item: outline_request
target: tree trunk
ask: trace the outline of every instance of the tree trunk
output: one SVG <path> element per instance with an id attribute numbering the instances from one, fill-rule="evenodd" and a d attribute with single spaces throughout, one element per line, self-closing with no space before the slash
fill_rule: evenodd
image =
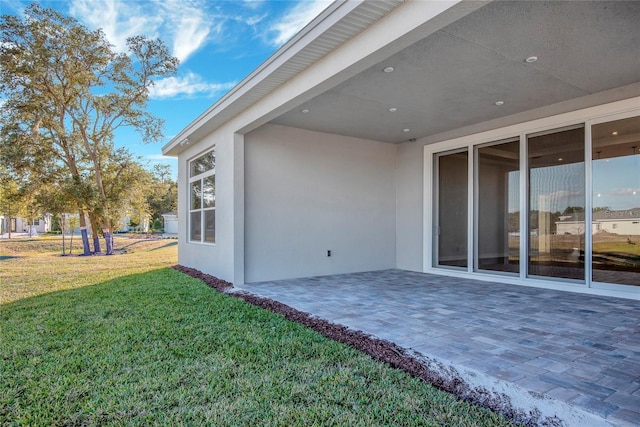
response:
<path id="1" fill-rule="evenodd" d="M 93 212 L 89 212 L 89 217 L 92 229 L 92 234 L 94 246 L 94 253 L 101 253 L 101 246 L 100 246 L 98 221 L 96 216 Z"/>
<path id="2" fill-rule="evenodd" d="M 74 233 L 74 229 L 75 228 L 71 227 L 71 231 L 72 231 L 70 238 L 69 251 L 69 255 L 73 254 L 72 253 L 73 241 Z"/>
<path id="3" fill-rule="evenodd" d="M 113 240 L 111 235 L 108 229 L 104 229 L 103 231 L 103 235 L 105 240 L 106 246 L 106 255 L 113 255 Z"/>
<path id="4" fill-rule="evenodd" d="M 99 254 L 97 253 L 101 253 L 101 247 L 100 242 L 99 235 L 97 232 L 92 234 L 92 237 L 94 245 L 94 253 Z"/>
<path id="5" fill-rule="evenodd" d="M 83 245 L 83 255 L 86 256 L 91 255 L 91 250 L 89 242 L 88 235 L 86 227 L 86 219 L 83 210 L 79 208 L 79 219 L 81 234 Z"/>
<path id="6" fill-rule="evenodd" d="M 62 237 L 62 256 L 66 256 L 66 249 L 65 242 L 66 244 L 65 237 L 65 215 L 63 212 L 61 215 L 61 220 L 60 225 Z"/>
<path id="7" fill-rule="evenodd" d="M 103 235 L 105 240 L 106 246 L 106 255 L 112 255 L 114 254 L 113 249 L 113 238 L 110 232 L 110 226 L 109 221 L 104 221 L 105 226 L 103 229 Z"/>

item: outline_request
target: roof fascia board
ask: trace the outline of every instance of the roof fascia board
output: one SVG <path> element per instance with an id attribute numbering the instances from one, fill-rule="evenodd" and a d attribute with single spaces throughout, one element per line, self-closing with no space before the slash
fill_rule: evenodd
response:
<path id="1" fill-rule="evenodd" d="M 321 34 L 338 22 L 361 4 L 365 0 L 337 0 L 331 4 L 257 68 L 235 86 L 167 143 L 162 149 L 163 153 L 169 152 L 201 126 L 253 88 L 301 51 Z"/>

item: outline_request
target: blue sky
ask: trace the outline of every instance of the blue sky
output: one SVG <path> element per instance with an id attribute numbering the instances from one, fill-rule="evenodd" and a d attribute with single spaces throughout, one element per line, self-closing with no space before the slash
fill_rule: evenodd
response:
<path id="1" fill-rule="evenodd" d="M 55 9 L 63 14 L 74 18 L 90 29 L 102 28 L 108 39 L 118 51 L 124 51 L 126 37 L 140 34 L 159 38 L 164 41 L 173 56 L 181 60 L 177 75 L 157 82 L 151 93 L 149 112 L 165 120 L 164 140 L 156 144 L 143 144 L 138 134 L 129 130 L 123 130 L 116 135 L 116 145 L 127 147 L 151 166 L 157 163 L 169 163 L 176 174 L 177 161 L 161 156 L 161 147 L 182 129 L 258 66 L 332 2 L 328 0 L 274 0 L 146 0 L 142 1 L 120 0 L 59 0 L 39 2 L 42 6 Z M 21 14 L 30 1 L 0 0 L 1 14 Z"/>

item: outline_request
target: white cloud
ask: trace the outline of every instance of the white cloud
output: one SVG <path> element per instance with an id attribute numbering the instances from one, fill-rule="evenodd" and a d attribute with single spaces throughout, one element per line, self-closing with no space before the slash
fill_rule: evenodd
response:
<path id="1" fill-rule="evenodd" d="M 249 9 L 257 9 L 263 6 L 265 0 L 243 0 L 243 6 Z"/>
<path id="2" fill-rule="evenodd" d="M 1 10 L 3 14 L 8 14 L 11 12 L 18 14 L 22 14 L 26 6 L 23 1 L 19 0 L 2 0 L 1 5 L 2 5 Z"/>
<path id="3" fill-rule="evenodd" d="M 211 28 L 205 23 L 203 15 L 192 15 L 190 16 L 181 16 L 179 19 L 179 25 L 177 26 L 173 43 L 173 55 L 178 58 L 181 62 L 188 58 L 194 52 L 205 43 L 206 39 L 210 32 Z"/>
<path id="4" fill-rule="evenodd" d="M 640 188 L 620 188 L 618 189 L 614 189 L 612 190 L 599 193 L 600 194 L 604 196 L 622 196 L 627 197 L 633 195 L 640 195 Z"/>
<path id="5" fill-rule="evenodd" d="M 70 13 L 82 23 L 93 29 L 102 28 L 109 42 L 113 44 L 118 53 L 126 51 L 126 38 L 136 35 L 143 34 L 153 37 L 158 37 L 157 30 L 161 22 L 160 17 L 147 13 L 142 13 L 137 2 L 123 2 L 115 0 L 73 0 L 70 5 Z"/>
<path id="6" fill-rule="evenodd" d="M 247 25 L 252 26 L 252 27 L 259 23 L 263 20 L 269 15 L 267 14 L 266 13 L 262 15 L 258 15 L 247 17 L 244 21 Z"/>
<path id="7" fill-rule="evenodd" d="M 270 44 L 277 46 L 284 44 L 314 18 L 320 14 L 331 2 L 327 0 L 310 0 L 308 1 L 303 1 L 297 4 L 284 15 L 282 19 L 272 25 L 270 30 L 275 33 L 274 37 L 270 40 Z"/>
<path id="8" fill-rule="evenodd" d="M 176 57 L 183 63 L 192 55 L 208 43 L 223 43 L 227 45 L 234 40 L 234 30 L 239 30 L 239 34 L 243 33 L 242 25 L 251 27 L 256 34 L 262 33 L 267 44 L 277 47 L 285 43 L 330 4 L 332 0 L 302 0 L 289 9 L 275 22 L 270 22 L 269 12 L 261 9 L 265 6 L 264 0 L 244 0 L 238 9 L 233 2 L 213 3 L 207 0 L 158 0 L 136 1 L 110 0 L 69 0 L 69 13 L 88 27 L 92 29 L 102 28 L 107 38 L 115 47 L 118 52 L 126 52 L 126 38 L 136 35 L 142 35 L 162 39 L 172 50 L 171 54 Z M 227 27 L 231 21 L 242 26 L 234 28 Z"/>
<path id="9" fill-rule="evenodd" d="M 200 95 L 210 97 L 212 97 L 230 89 L 235 86 L 236 82 L 218 83 L 209 83 L 204 81 L 199 75 L 191 72 L 181 77 L 170 77 L 157 81 L 150 89 L 150 97 L 153 99 L 162 99 L 182 96 L 189 97 Z"/>
<path id="10" fill-rule="evenodd" d="M 551 200 L 561 200 L 575 198 L 583 197 L 585 193 L 581 190 L 558 190 L 558 191 L 550 193 L 547 195 L 542 195 L 539 197 L 545 197 Z"/>
<path id="11" fill-rule="evenodd" d="M 206 1 L 199 0 L 185 1 L 171 0 L 165 1 L 126 2 L 119 0 L 72 0 L 70 6 L 70 14 L 90 28 L 102 28 L 107 38 L 115 47 L 118 52 L 126 52 L 126 38 L 136 35 L 144 35 L 155 38 L 160 38 L 173 49 L 172 54 L 182 62 L 206 43 L 209 35 L 213 29 L 220 30 L 220 23 L 208 16 L 206 10 Z"/>

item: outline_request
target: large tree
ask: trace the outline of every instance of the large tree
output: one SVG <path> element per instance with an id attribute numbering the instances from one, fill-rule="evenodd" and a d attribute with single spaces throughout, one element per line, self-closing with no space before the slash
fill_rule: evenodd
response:
<path id="1" fill-rule="evenodd" d="M 171 169 L 169 165 L 159 164 L 153 165 L 151 180 L 151 186 L 147 200 L 149 208 L 149 212 L 153 220 L 162 220 L 162 214 L 170 212 L 177 212 L 177 182 L 171 178 Z"/>
<path id="2" fill-rule="evenodd" d="M 112 224 L 118 222 L 124 217 L 129 215 L 133 212 L 137 212 L 146 217 L 149 211 L 147 196 L 152 189 L 151 183 L 152 175 L 142 167 L 141 163 L 134 158 L 128 150 L 120 147 L 108 160 L 104 166 L 103 179 L 105 183 L 105 195 L 110 209 L 104 212 L 103 217 L 108 218 Z"/>
<path id="3" fill-rule="evenodd" d="M 114 212 L 118 211 L 118 201 L 109 190 L 120 186 L 108 179 L 118 179 L 122 174 L 112 173 L 113 162 L 118 162 L 119 154 L 113 147 L 114 134 L 120 127 L 131 126 L 140 133 L 144 142 L 155 142 L 162 138 L 162 121 L 146 111 L 150 88 L 156 79 L 175 74 L 178 63 L 161 41 L 140 36 L 127 39 L 128 54 L 116 53 L 101 30 L 90 31 L 76 21 L 33 3 L 26 10 L 23 17 L 4 15 L 0 18 L 0 88 L 3 100 L 0 110 L 0 123 L 6 136 L 8 129 L 16 135 L 13 142 L 32 147 L 24 151 L 6 148 L 11 144 L 10 138 L 2 138 L 0 149 L 10 151 L 15 158 L 12 164 L 18 164 L 21 153 L 35 151 L 48 161 L 33 170 L 42 181 L 64 181 L 80 215 L 83 242 L 86 254 L 89 247 L 85 218 L 87 214 L 94 234 L 94 250 L 99 251 L 98 233 L 102 230 L 107 246 L 107 254 L 112 252 L 110 236 Z"/>
<path id="4" fill-rule="evenodd" d="M 0 233 L 7 232 L 10 239 L 11 237 L 11 222 L 13 218 L 25 212 L 26 208 L 28 202 L 24 185 L 8 172 L 7 168 L 0 162 L 0 215 L 5 217 L 6 225 L 6 230 L 0 227 Z"/>

